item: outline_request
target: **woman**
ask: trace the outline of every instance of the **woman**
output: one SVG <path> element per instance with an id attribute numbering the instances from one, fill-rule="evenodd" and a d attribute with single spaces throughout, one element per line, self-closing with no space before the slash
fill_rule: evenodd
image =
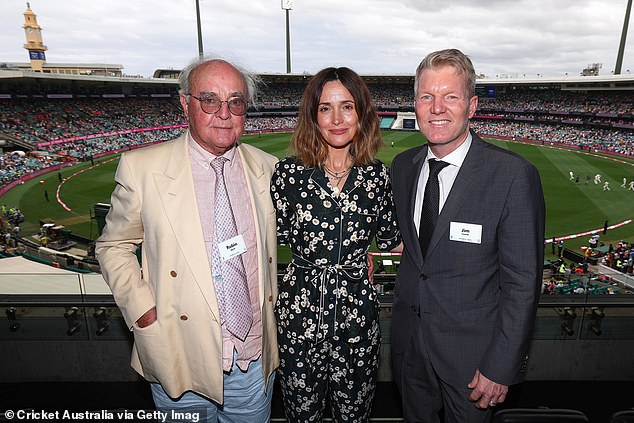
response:
<path id="1" fill-rule="evenodd" d="M 368 276 L 367 252 L 374 238 L 380 249 L 389 250 L 399 246 L 400 237 L 395 220 L 388 168 L 374 157 L 382 143 L 378 117 L 366 85 L 354 71 L 343 67 L 323 69 L 311 79 L 303 94 L 297 127 L 291 140 L 294 156 L 279 161 L 271 183 L 272 197 L 277 209 L 278 243 L 290 245 L 292 258 L 280 286 L 276 310 L 281 364 L 278 370 L 288 422 L 321 421 L 326 399 L 329 395 L 334 421 L 367 422 L 374 394 L 380 344 L 378 295 Z"/>

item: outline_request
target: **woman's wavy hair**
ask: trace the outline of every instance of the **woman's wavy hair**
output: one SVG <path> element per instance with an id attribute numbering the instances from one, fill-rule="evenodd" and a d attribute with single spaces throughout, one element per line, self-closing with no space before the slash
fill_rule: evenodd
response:
<path id="1" fill-rule="evenodd" d="M 376 153 L 383 145 L 380 128 L 380 121 L 375 107 L 372 103 L 368 87 L 360 76 L 352 70 L 346 67 L 330 67 L 321 70 L 311 78 L 303 93 L 300 105 L 297 125 L 291 140 L 292 151 L 306 167 L 318 167 L 323 165 L 328 153 L 328 146 L 319 129 L 317 117 L 320 100 L 323 88 L 326 83 L 332 81 L 340 81 L 345 88 L 351 93 L 355 103 L 355 109 L 358 115 L 358 129 L 352 141 L 350 152 L 355 166 L 374 162 Z"/>

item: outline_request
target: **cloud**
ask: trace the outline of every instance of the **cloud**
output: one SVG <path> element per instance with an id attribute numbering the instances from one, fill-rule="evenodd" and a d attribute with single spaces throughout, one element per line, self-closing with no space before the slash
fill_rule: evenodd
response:
<path id="1" fill-rule="evenodd" d="M 449 47 L 461 49 L 472 58 L 477 71 L 491 77 L 503 75 L 551 76 L 578 75 L 589 63 L 603 63 L 601 74 L 608 74 L 614 69 L 627 0 L 579 0 L 575 2 L 479 0 L 456 0 L 449 2 L 434 0 L 322 0 L 318 1 L 296 0 L 290 14 L 292 72 L 314 72 L 329 65 L 348 66 L 364 74 L 412 74 L 417 64 L 430 51 Z M 49 1 L 31 0 L 30 5 L 43 29 L 44 43 L 48 46 L 47 59 L 50 63 L 99 63 L 122 64 L 126 74 L 149 76 L 158 68 L 181 68 L 198 55 L 195 0 L 113 0 L 90 3 L 90 8 L 81 0 Z M 245 0 L 230 2 L 200 1 L 204 51 L 235 60 L 252 70 L 265 73 L 282 73 L 286 71 L 285 30 L 285 12 L 281 9 L 279 0 Z M 26 3 L 15 0 L 3 0 L 0 4 L 0 61 L 27 62 L 28 56 L 24 48 L 23 15 Z M 634 70 L 633 34 L 626 46 L 622 71 Z"/>

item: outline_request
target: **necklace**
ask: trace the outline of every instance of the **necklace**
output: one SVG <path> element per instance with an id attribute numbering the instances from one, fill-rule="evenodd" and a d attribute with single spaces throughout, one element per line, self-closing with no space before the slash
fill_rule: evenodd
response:
<path id="1" fill-rule="evenodd" d="M 352 167 L 353 166 L 349 166 L 348 168 L 338 172 L 336 171 L 331 170 L 327 167 L 324 164 L 324 168 L 327 173 L 331 176 L 335 178 L 342 178 L 349 173 Z"/>
<path id="2" fill-rule="evenodd" d="M 335 188 L 339 189 L 341 184 L 342 180 L 344 180 L 350 172 L 352 168 L 352 164 L 348 168 L 338 172 L 331 170 L 324 164 L 324 168 L 329 179 L 331 183 Z"/>

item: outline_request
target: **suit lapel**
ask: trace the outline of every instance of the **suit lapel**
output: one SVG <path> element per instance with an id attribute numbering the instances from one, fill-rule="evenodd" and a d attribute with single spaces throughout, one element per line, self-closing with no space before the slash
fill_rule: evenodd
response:
<path id="1" fill-rule="evenodd" d="M 435 229 L 428 248 L 428 252 L 434 249 L 437 244 L 448 229 L 451 221 L 453 221 L 457 213 L 461 208 L 468 194 L 472 192 L 474 187 L 477 182 L 477 175 L 482 169 L 484 162 L 481 158 L 482 150 L 482 142 L 477 135 L 472 133 L 472 143 L 452 187 L 449 195 L 438 218 Z"/>
<path id="2" fill-rule="evenodd" d="M 187 152 L 187 139 L 185 134 L 174 144 L 164 172 L 155 174 L 154 179 L 166 215 L 177 243 L 182 251 L 197 285 L 207 302 L 214 317 L 220 321 L 218 305 L 213 286 L 210 267 L 202 231 L 192 176 L 190 163 Z"/>
<path id="3" fill-rule="evenodd" d="M 266 251 L 265 244 L 266 229 L 268 224 L 268 218 L 275 218 L 264 211 L 271 209 L 270 208 L 271 199 L 270 194 L 270 178 L 264 170 L 261 163 L 252 156 L 244 145 L 238 143 L 237 151 L 240 155 L 245 174 L 245 178 L 250 195 L 252 212 L 253 216 L 256 235 L 258 264 L 259 298 L 264 302 L 264 270 L 265 262 L 264 251 Z"/>
<path id="4" fill-rule="evenodd" d="M 266 176 L 262 166 L 249 152 L 242 144 L 238 144 L 237 150 L 240 155 L 245 172 L 247 181 L 251 194 L 252 195 L 258 198 L 259 202 L 263 196 L 270 201 L 270 196 L 269 192 L 270 186 L 270 181 Z"/>
<path id="5" fill-rule="evenodd" d="M 412 251 L 418 258 L 417 263 L 422 263 L 423 259 L 418 239 L 418 234 L 414 220 L 418 182 L 427 153 L 427 147 L 425 144 L 412 158 L 412 162 L 406 165 L 403 171 L 407 174 L 414 174 L 414 177 L 406 177 L 402 178 L 405 184 L 404 190 L 405 204 L 405 209 L 407 212 L 406 227 L 401 229 L 402 235 L 405 245 L 412 246 Z"/>

